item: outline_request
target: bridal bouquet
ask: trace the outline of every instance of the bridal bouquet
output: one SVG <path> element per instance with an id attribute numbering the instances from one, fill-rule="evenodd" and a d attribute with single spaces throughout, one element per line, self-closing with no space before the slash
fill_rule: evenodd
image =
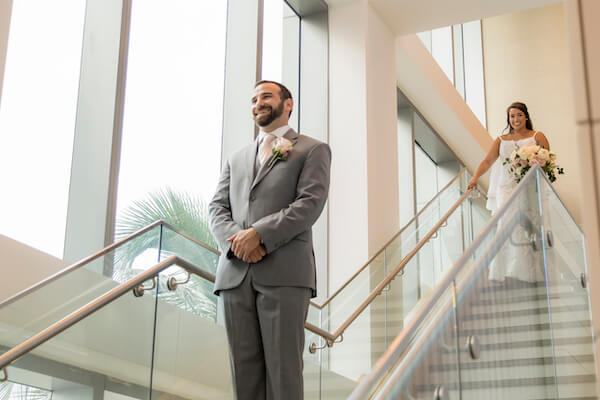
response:
<path id="1" fill-rule="evenodd" d="M 556 153 L 548 150 L 537 145 L 528 145 L 530 146 L 518 147 L 511 153 L 510 157 L 504 160 L 503 165 L 508 165 L 508 171 L 517 184 L 534 165 L 538 164 L 545 173 L 550 181 L 554 182 L 559 174 L 564 174 L 564 170 L 556 164 Z"/>

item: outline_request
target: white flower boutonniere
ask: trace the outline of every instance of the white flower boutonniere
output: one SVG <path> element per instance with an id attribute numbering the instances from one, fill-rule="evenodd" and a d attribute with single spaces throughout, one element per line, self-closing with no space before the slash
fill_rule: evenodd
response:
<path id="1" fill-rule="evenodd" d="M 291 141 L 285 138 L 281 137 L 273 140 L 272 151 L 273 154 L 267 165 L 269 167 L 277 161 L 280 160 L 285 161 L 287 158 L 289 153 L 292 149 L 293 145 Z"/>

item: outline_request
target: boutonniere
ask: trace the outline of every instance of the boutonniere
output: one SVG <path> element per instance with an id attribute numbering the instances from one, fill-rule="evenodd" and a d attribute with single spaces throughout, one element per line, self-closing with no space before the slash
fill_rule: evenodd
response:
<path id="1" fill-rule="evenodd" d="M 272 150 L 273 154 L 268 163 L 266 167 L 269 167 L 277 161 L 280 160 L 285 161 L 287 158 L 289 153 L 292 149 L 293 145 L 291 141 L 285 138 L 279 137 L 273 141 Z"/>

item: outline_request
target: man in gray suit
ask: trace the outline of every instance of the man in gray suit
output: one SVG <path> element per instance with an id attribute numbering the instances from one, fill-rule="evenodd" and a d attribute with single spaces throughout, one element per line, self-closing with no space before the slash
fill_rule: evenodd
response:
<path id="1" fill-rule="evenodd" d="M 303 367 L 304 327 L 310 298 L 316 296 L 316 275 L 311 228 L 321 213 L 328 195 L 331 153 L 328 145 L 312 138 L 297 133 L 287 124 L 294 104 L 290 92 L 281 84 L 270 81 L 261 81 L 256 84 L 252 101 L 252 115 L 261 132 L 254 142 L 232 155 L 224 165 L 216 193 L 209 206 L 211 229 L 222 251 L 218 267 L 214 293 L 221 295 L 229 345 L 234 389 L 237 399 L 303 399 Z"/>

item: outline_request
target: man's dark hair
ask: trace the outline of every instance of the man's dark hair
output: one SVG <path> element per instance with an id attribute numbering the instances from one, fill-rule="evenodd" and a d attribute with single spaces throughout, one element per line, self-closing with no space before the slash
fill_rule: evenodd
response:
<path id="1" fill-rule="evenodd" d="M 254 87 L 256 87 L 255 88 L 262 84 L 267 83 L 271 83 L 276 85 L 279 87 L 280 91 L 279 95 L 281 100 L 284 101 L 287 99 L 291 99 L 293 100 L 291 93 L 287 87 L 280 83 L 275 81 L 267 80 L 261 80 L 257 82 L 256 83 Z M 292 110 L 290 110 L 288 117 L 291 116 Z"/>

